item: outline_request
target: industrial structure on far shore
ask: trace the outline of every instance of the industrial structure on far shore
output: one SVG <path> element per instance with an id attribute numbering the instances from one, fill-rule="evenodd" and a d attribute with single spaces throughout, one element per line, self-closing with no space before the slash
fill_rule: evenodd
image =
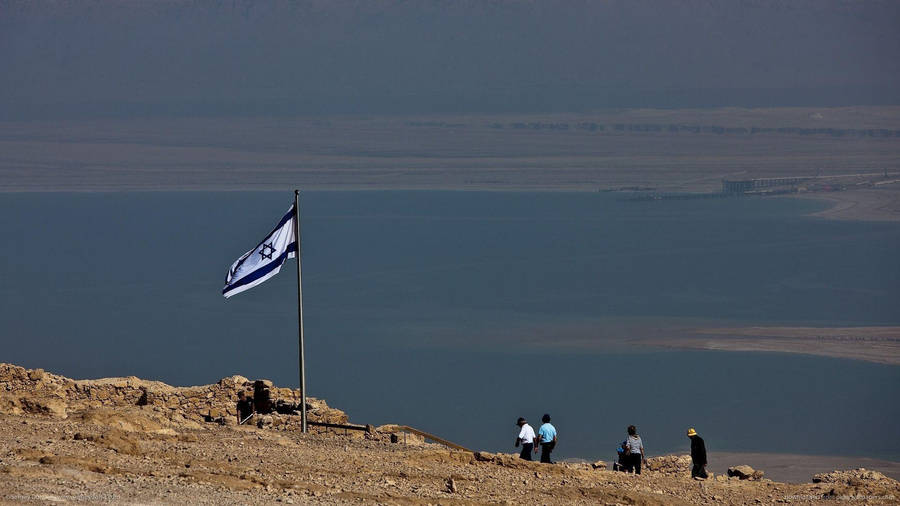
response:
<path id="1" fill-rule="evenodd" d="M 680 200 L 722 198 L 749 195 L 777 195 L 804 192 L 828 192 L 871 187 L 877 187 L 894 183 L 900 183 L 900 179 L 897 174 L 891 174 L 886 169 L 882 172 L 850 174 L 757 178 L 737 180 L 723 179 L 721 191 L 712 193 L 654 192 L 644 193 L 637 189 L 632 188 L 636 193 L 628 199 L 637 201 L 656 200 Z"/>

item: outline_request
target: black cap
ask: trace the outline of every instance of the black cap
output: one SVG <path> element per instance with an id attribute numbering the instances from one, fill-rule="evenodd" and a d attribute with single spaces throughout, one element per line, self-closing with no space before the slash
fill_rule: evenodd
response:
<path id="1" fill-rule="evenodd" d="M 542 422 L 545 423 L 546 423 L 550 422 L 551 418 L 549 414 L 544 414 L 542 418 Z"/>
<path id="2" fill-rule="evenodd" d="M 526 423 L 526 419 L 522 417 L 519 417 L 516 424 L 521 426 L 522 424 Z"/>

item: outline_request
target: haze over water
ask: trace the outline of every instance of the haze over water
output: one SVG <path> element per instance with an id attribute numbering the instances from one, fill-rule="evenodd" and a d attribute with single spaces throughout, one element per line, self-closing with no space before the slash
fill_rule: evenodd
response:
<path id="1" fill-rule="evenodd" d="M 896 30 L 900 7 L 893 1 L 762 0 L 751 2 L 712 2 L 699 0 L 574 2 L 569 0 L 516 1 L 392 2 L 245 0 L 238 2 L 140 2 L 104 1 L 97 4 L 0 0 L 0 112 L 0 120 L 37 118 L 331 114 L 403 114 L 592 111 L 598 108 L 749 107 L 877 105 L 900 104 L 900 31 Z"/>
<path id="2" fill-rule="evenodd" d="M 880 447 L 864 449 L 866 456 L 900 460 L 900 433 L 897 428 L 900 368 L 855 361 L 781 354 L 669 351 L 615 347 L 557 347 L 559 341 L 603 342 L 621 334 L 621 322 L 651 322 L 654 329 L 689 321 L 712 325 L 900 325 L 900 224 L 838 222 L 802 216 L 821 205 L 807 201 L 746 199 L 631 203 L 605 194 L 432 192 L 309 192 L 302 194 L 305 304 L 309 390 L 361 423 L 402 423 L 422 428 L 472 448 L 509 451 L 516 416 L 536 422 L 544 411 L 552 413 L 562 436 L 558 457 L 610 458 L 628 423 L 638 425 L 651 455 L 685 449 L 684 428 L 697 425 L 713 450 L 860 455 L 857 433 L 879 433 Z M 262 285 L 226 301 L 219 293 L 230 262 L 260 241 L 290 205 L 291 193 L 274 193 L 5 194 L 0 201 L 0 230 L 8 245 L 0 254 L 0 315 L 5 333 L 2 360 L 76 377 L 135 375 L 179 385 L 209 383 L 230 374 L 269 378 L 282 385 L 297 385 L 295 265 Z"/>

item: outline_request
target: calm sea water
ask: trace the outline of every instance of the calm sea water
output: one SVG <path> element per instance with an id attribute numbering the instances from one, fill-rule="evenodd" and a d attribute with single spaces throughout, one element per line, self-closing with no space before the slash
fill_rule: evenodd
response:
<path id="1" fill-rule="evenodd" d="M 768 451 L 900 458 L 900 368 L 847 360 L 765 353 L 677 352 L 602 348 L 576 352 L 553 344 L 576 339 L 601 342 L 616 333 L 615 322 L 795 325 L 900 325 L 900 225 L 838 222 L 803 217 L 821 205 L 807 201 L 749 199 L 628 203 L 606 194 L 446 192 L 311 192 L 303 194 L 304 284 L 309 390 L 361 423 L 405 423 L 475 448 L 510 451 L 518 415 L 535 421 L 550 411 L 560 431 L 559 457 L 610 458 L 628 423 L 638 425 L 650 454 L 686 449 L 685 427 L 697 426 L 713 451 Z M 296 292 L 294 264 L 265 284 L 226 301 L 219 293 L 230 262 L 261 240 L 291 204 L 291 192 L 277 193 L 0 194 L 0 321 L 2 325 L 0 360 L 77 377 L 136 375 L 182 385 L 209 383 L 230 374 L 269 378 L 285 386 L 297 384 Z"/>

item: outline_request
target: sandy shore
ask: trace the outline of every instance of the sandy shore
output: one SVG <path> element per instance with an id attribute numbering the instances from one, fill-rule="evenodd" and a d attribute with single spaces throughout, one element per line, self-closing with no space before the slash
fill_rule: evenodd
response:
<path id="1" fill-rule="evenodd" d="M 674 337 L 641 339 L 634 341 L 640 344 L 677 349 L 692 349 L 755 352 L 784 352 L 853 359 L 900 366 L 900 327 L 852 327 L 832 328 L 810 327 L 753 327 L 680 329 Z"/>
<path id="2" fill-rule="evenodd" d="M 896 222 L 900 221 L 900 183 L 891 183 L 879 187 L 836 192 L 803 193 L 797 194 L 792 198 L 812 199 L 828 202 L 831 207 L 811 215 L 829 219 L 857 221 L 885 221 Z"/>
<path id="3" fill-rule="evenodd" d="M 537 332 L 530 326 L 534 339 L 523 338 L 521 332 L 511 331 L 491 334 L 492 339 L 504 342 L 522 344 L 543 350 L 547 345 L 546 335 L 555 336 L 551 346 L 557 349 L 621 352 L 643 348 L 668 350 L 708 350 L 742 352 L 767 352 L 792 353 L 867 361 L 881 364 L 900 365 L 900 326 L 834 327 L 752 326 L 724 326 L 705 321 L 687 320 L 648 321 L 638 318 L 617 318 L 583 322 L 562 327 L 550 326 Z"/>

